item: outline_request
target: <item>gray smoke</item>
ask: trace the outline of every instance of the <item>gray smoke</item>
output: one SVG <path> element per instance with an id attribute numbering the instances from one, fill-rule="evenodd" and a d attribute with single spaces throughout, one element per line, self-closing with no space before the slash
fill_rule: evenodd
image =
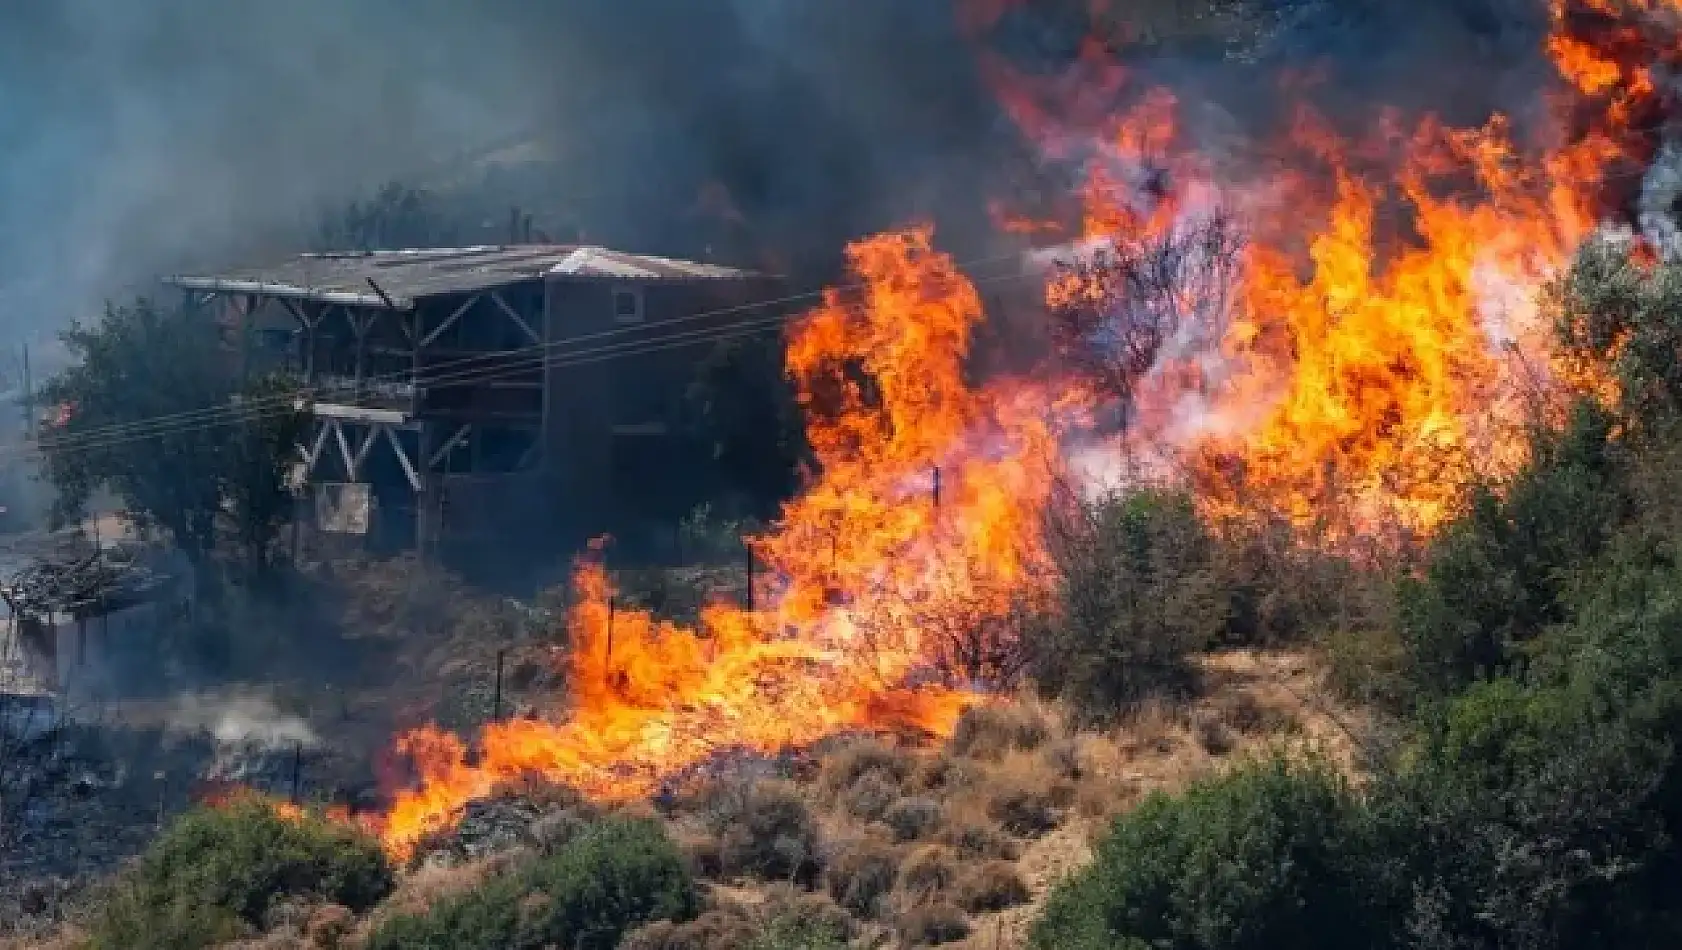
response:
<path id="1" fill-rule="evenodd" d="M 638 250 L 683 255 L 759 256 L 813 280 L 827 278 L 846 238 L 917 218 L 934 219 L 960 259 L 994 252 L 987 199 L 1045 188 L 1045 170 L 1000 114 L 948 0 L 479 0 L 12 0 L 0 7 L 0 337 L 55 328 L 163 272 L 294 250 L 310 237 L 321 210 L 397 179 L 435 189 L 472 189 L 464 214 L 492 227 L 519 203 L 553 231 Z M 1374 0 L 1243 0 L 1276 11 L 1251 71 L 1220 60 L 1231 51 L 1133 63 L 1143 79 L 1161 78 L 1244 116 L 1268 117 L 1262 101 L 1279 98 L 1254 70 L 1342 56 L 1358 77 L 1362 104 L 1441 87 L 1443 102 L 1466 103 L 1462 71 L 1474 63 L 1485 77 L 1509 35 L 1507 9 L 1528 9 L 1528 0 L 1387 4 Z M 1052 72 L 1067 63 L 1089 28 L 1081 3 L 1034 0 L 982 41 L 1033 68 Z M 494 176 L 470 160 L 502 141 L 526 145 Z M 697 201 L 708 183 L 718 185 L 744 223 Z"/>

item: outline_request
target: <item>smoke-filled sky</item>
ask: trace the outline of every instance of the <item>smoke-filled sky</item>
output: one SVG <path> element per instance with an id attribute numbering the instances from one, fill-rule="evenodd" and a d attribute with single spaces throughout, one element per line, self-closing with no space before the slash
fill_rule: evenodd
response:
<path id="1" fill-rule="evenodd" d="M 703 183 L 721 182 L 764 242 L 796 262 L 831 252 L 848 236 L 922 216 L 940 218 L 949 247 L 983 242 L 987 192 L 1022 178 L 1022 151 L 983 85 L 947 0 L 10 0 L 0 8 L 0 341 L 54 328 L 165 271 L 290 250 L 312 230 L 320 210 L 396 178 L 421 184 L 461 178 L 451 159 L 513 136 L 537 136 L 553 161 L 511 194 L 543 219 L 571 221 L 596 240 L 638 250 L 683 254 L 705 241 L 693 208 Z M 1067 17 L 1023 21 L 1027 47 L 1054 55 L 1073 48 Z M 1332 10 L 1339 3 L 1301 0 L 1273 5 Z"/>

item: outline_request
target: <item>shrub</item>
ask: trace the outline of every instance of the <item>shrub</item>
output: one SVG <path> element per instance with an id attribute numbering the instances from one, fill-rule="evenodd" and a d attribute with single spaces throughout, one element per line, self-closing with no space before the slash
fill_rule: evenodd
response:
<path id="1" fill-rule="evenodd" d="M 1054 888 L 1031 932 L 1031 945 L 1042 948 L 1091 948 L 1121 946 L 1173 946 L 1207 948 L 1294 947 L 1302 950 L 1371 947 L 1387 921 L 1375 909 L 1366 871 L 1367 831 L 1356 800 L 1328 765 L 1294 765 L 1278 758 L 1245 766 L 1225 776 L 1193 785 L 1179 798 L 1156 795 L 1118 819 L 1088 868 Z"/>
<path id="2" fill-rule="evenodd" d="M 693 920 L 680 922 L 668 920 L 653 921 L 627 933 L 616 950 L 737 950 L 755 939 L 756 930 L 752 922 L 742 911 L 713 910 L 702 914 Z"/>
<path id="3" fill-rule="evenodd" d="M 825 882 L 828 893 L 835 902 L 861 919 L 875 918 L 883 911 L 882 902 L 892 889 L 898 873 L 899 856 L 896 850 L 864 838 L 853 843 L 832 858 L 825 869 Z"/>
<path id="4" fill-rule="evenodd" d="M 958 870 L 954 853 L 948 847 L 937 845 L 926 845 L 916 849 L 909 854 L 900 868 L 897 881 L 897 888 L 906 899 L 906 906 L 928 902 L 951 888 L 956 881 Z"/>
<path id="5" fill-rule="evenodd" d="M 1034 710 L 1020 706 L 998 706 L 984 705 L 971 707 L 962 713 L 949 743 L 950 749 L 958 756 L 996 761 L 1012 750 L 1031 751 L 1048 740 L 1050 730 L 1044 718 Z"/>
<path id="6" fill-rule="evenodd" d="M 853 817 L 866 822 L 883 819 L 892 805 L 899 799 L 900 786 L 881 773 L 873 771 L 865 774 L 848 787 L 841 799 L 842 808 Z"/>
<path id="7" fill-rule="evenodd" d="M 769 922 L 763 930 L 744 944 L 744 950 L 846 950 L 848 943 L 845 929 L 835 924 L 817 920 L 788 917 L 778 917 Z"/>
<path id="8" fill-rule="evenodd" d="M 971 913 L 995 912 L 1026 903 L 1030 896 L 1028 889 L 1013 865 L 1003 861 L 990 861 L 971 868 L 961 876 L 956 889 L 958 906 Z"/>
<path id="9" fill-rule="evenodd" d="M 1011 834 L 1024 838 L 1037 838 L 1056 828 L 1061 821 L 1052 795 L 1047 791 L 1019 781 L 1009 781 L 1002 787 L 994 791 L 987 802 L 988 816 Z"/>
<path id="10" fill-rule="evenodd" d="M 737 814 L 714 812 L 713 819 L 723 823 L 719 845 L 720 870 L 725 874 L 747 874 L 764 880 L 813 881 L 819 869 L 819 833 L 804 801 L 793 787 L 783 782 L 757 782 L 742 801 Z"/>
<path id="11" fill-rule="evenodd" d="M 1568 618 L 1565 596 L 1571 571 L 1604 551 L 1628 504 L 1612 419 L 1590 406 L 1581 406 L 1564 432 L 1539 434 L 1532 442 L 1533 463 L 1499 493 L 1488 487 L 1477 489 L 1467 512 L 1433 541 L 1422 578 L 1404 578 L 1399 587 L 1399 625 L 1417 686 L 1429 695 L 1447 695 L 1478 679 L 1519 672 L 1520 645 Z"/>
<path id="12" fill-rule="evenodd" d="M 1059 552 L 1061 610 L 1035 640 L 1032 672 L 1042 694 L 1066 698 L 1075 715 L 1091 723 L 1106 723 L 1155 693 L 1185 691 L 1196 678 L 1187 655 L 1212 643 L 1225 626 L 1231 608 L 1212 559 L 1214 544 L 1186 497 L 1146 493 L 1109 498 L 1093 506 L 1085 523 L 1078 527 Z"/>
<path id="13" fill-rule="evenodd" d="M 941 840 L 952 847 L 965 860 L 998 860 L 1013 861 L 1020 855 L 1017 843 L 995 829 L 979 823 L 967 822 L 950 829 L 942 835 Z"/>
<path id="14" fill-rule="evenodd" d="M 314 817 L 283 818 L 267 803 L 253 796 L 219 808 L 198 809 L 180 818 L 157 839 L 117 887 L 92 929 L 90 942 L 93 947 L 160 948 L 198 947 L 229 938 L 244 928 L 260 928 L 272 906 L 291 898 L 311 898 L 361 911 L 380 901 L 392 888 L 394 875 L 378 843 L 352 830 Z"/>
<path id="15" fill-rule="evenodd" d="M 901 843 L 924 838 L 938 830 L 943 820 L 943 810 L 939 802 L 931 798 L 920 795 L 900 799 L 889 807 L 882 820 L 893 833 L 896 841 Z"/>
<path id="16" fill-rule="evenodd" d="M 441 902 L 422 915 L 393 918 L 372 935 L 366 950 L 426 947 L 441 950 L 520 950 L 550 945 L 611 950 L 633 926 L 654 919 L 688 920 L 698 912 L 699 894 L 679 851 L 654 822 L 640 819 L 609 818 L 590 828 L 559 851 L 518 874 L 499 879 L 460 897 Z"/>
<path id="17" fill-rule="evenodd" d="M 901 914 L 897 922 L 897 929 L 908 946 L 933 946 L 961 940 L 969 935 L 970 927 L 964 914 L 950 903 L 938 902 L 912 908 Z"/>
<path id="18" fill-rule="evenodd" d="M 914 761 L 905 752 L 887 746 L 875 739 L 854 739 L 825 757 L 819 786 L 826 797 L 833 800 L 850 790 L 867 776 L 875 776 L 881 784 L 897 789 L 913 771 Z"/>

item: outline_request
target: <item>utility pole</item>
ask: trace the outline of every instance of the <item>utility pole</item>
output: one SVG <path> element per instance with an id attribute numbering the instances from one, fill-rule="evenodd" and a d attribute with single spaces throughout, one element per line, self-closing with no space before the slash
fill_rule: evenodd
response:
<path id="1" fill-rule="evenodd" d="M 36 434 L 37 414 L 34 407 L 34 395 L 30 356 L 28 342 L 22 344 L 22 364 L 23 406 L 25 430 L 29 438 L 34 438 Z"/>

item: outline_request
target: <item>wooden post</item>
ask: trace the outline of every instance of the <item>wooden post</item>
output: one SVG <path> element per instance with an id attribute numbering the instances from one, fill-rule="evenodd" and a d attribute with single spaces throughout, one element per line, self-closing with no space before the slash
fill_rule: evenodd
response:
<path id="1" fill-rule="evenodd" d="M 744 541 L 744 546 L 746 553 L 746 608 L 750 613 L 756 609 L 755 590 L 756 560 L 753 548 Z"/>
<path id="2" fill-rule="evenodd" d="M 290 800 L 295 805 L 300 802 L 303 752 L 302 741 L 298 739 L 295 743 L 291 777 L 291 789 Z"/>
<path id="3" fill-rule="evenodd" d="M 492 717 L 493 721 L 501 721 L 502 698 L 504 671 L 505 649 L 498 649 L 496 656 L 496 667 L 493 697 L 493 712 Z"/>
<path id="4" fill-rule="evenodd" d="M 932 499 L 934 507 L 938 508 L 941 503 L 941 469 L 937 466 L 933 468 L 932 477 Z"/>
<path id="5" fill-rule="evenodd" d="M 36 435 L 37 415 L 34 403 L 34 395 L 29 348 L 28 344 L 24 343 L 22 349 L 23 400 L 26 434 L 32 438 Z"/>

